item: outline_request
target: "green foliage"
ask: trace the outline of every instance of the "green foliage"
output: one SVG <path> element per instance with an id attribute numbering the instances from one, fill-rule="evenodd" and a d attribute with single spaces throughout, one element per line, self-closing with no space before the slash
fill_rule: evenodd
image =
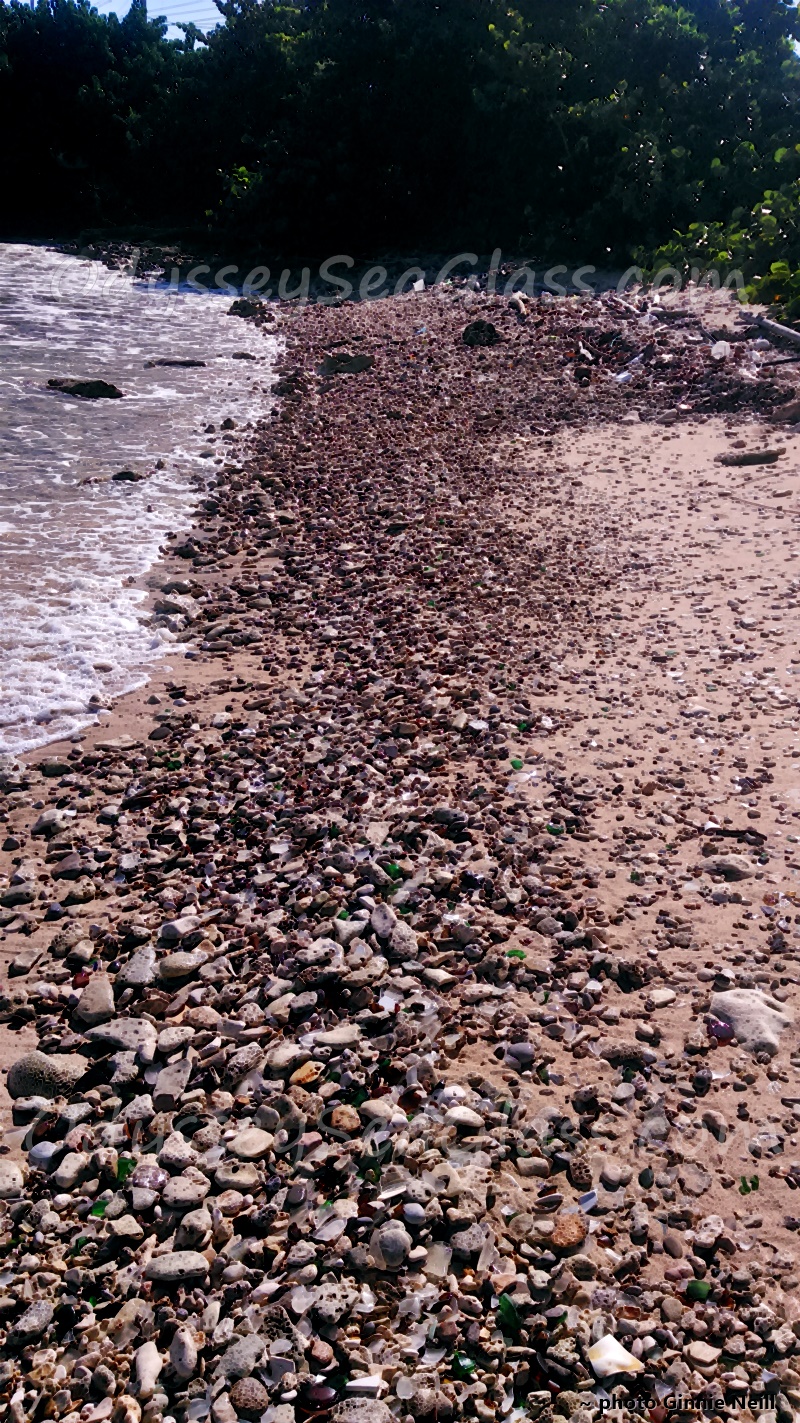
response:
<path id="1" fill-rule="evenodd" d="M 800 317 L 800 179 L 778 189 L 768 190 L 749 212 L 736 208 L 727 223 L 693 223 L 687 230 L 656 250 L 648 261 L 652 271 L 662 267 L 675 267 L 683 276 L 703 280 L 731 281 L 732 274 L 741 273 L 744 292 L 749 300 L 777 305 L 789 319 Z"/>
<path id="2" fill-rule="evenodd" d="M 735 209 L 752 214 L 765 192 L 786 194 L 800 177 L 800 150 L 794 142 L 800 78 L 793 42 L 800 34 L 797 11 L 783 0 L 394 0 L 216 0 L 221 22 L 206 34 L 187 24 L 180 40 L 167 40 L 165 21 L 148 19 L 144 0 L 136 0 L 124 20 L 100 16 L 86 0 L 38 0 L 36 6 L 0 0 L 0 110 L 6 135 L 7 236 L 102 224 L 210 222 L 216 233 L 259 249 L 327 254 L 337 251 L 514 249 L 601 261 L 626 260 L 636 246 L 652 249 L 670 232 L 705 232 L 727 250 Z M 792 260 L 775 245 L 772 261 Z"/>

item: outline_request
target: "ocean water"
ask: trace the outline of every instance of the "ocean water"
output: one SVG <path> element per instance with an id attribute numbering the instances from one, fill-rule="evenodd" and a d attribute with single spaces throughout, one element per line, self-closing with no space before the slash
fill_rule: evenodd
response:
<path id="1" fill-rule="evenodd" d="M 69 735 L 97 720 L 87 707 L 93 694 L 109 699 L 144 682 L 152 660 L 177 651 L 171 634 L 148 627 L 143 619 L 145 591 L 132 585 L 156 561 L 167 530 L 186 531 L 205 484 L 237 447 L 222 439 L 221 420 L 233 417 L 236 435 L 268 410 L 278 342 L 228 313 L 231 295 L 171 289 L 40 247 L 0 243 L 0 754 L 13 754 Z M 101 378 L 123 390 L 124 399 L 83 400 L 48 388 L 50 378 Z M 140 484 L 114 483 L 108 477 L 126 468 L 148 475 Z M 202 360 L 205 367 L 185 368 L 149 364 L 165 360 Z"/>

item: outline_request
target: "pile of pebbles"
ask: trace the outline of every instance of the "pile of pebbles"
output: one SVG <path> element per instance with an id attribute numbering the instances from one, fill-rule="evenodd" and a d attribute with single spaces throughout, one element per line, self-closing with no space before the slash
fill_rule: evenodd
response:
<path id="1" fill-rule="evenodd" d="M 254 434 L 247 460 L 225 469 L 192 533 L 175 535 L 160 609 L 192 648 L 185 684 L 171 686 L 146 739 L 107 735 L 3 769 L 6 880 L 0 924 L 20 944 L 0 1004 L 5 1031 L 36 1029 L 37 1047 L 14 1056 L 6 1081 L 15 1123 L 0 1156 L 0 1385 L 12 1421 L 286 1423 L 329 1415 L 335 1422 L 568 1417 L 589 1423 L 609 1396 L 646 1397 L 768 1401 L 785 1423 L 800 1404 L 795 1259 L 749 1235 L 762 1221 L 718 1205 L 718 1187 L 736 1184 L 709 1152 L 731 1130 L 730 1116 L 705 1103 L 723 1052 L 743 1089 L 770 1078 L 791 1014 L 755 986 L 704 980 L 681 1051 L 663 1055 L 651 1015 L 676 1000 L 657 955 L 621 955 L 596 893 L 605 871 L 588 842 L 615 786 L 568 773 L 533 734 L 559 724 L 558 657 L 576 639 L 602 639 L 602 596 L 610 577 L 600 549 L 570 555 L 563 504 L 544 474 L 533 534 L 506 517 L 507 477 L 496 433 L 577 420 L 593 393 L 534 381 L 535 363 L 566 367 L 577 318 L 547 306 L 532 315 L 468 290 L 360 307 L 312 308 L 285 323 L 287 350 L 274 413 Z M 524 767 L 540 776 L 548 797 L 538 812 L 513 778 Z M 599 334 L 621 317 L 609 300 L 579 311 Z M 474 347 L 461 334 L 473 320 L 490 321 L 501 339 Z M 331 352 L 373 357 L 332 372 Z M 701 1160 L 682 1131 L 687 1101 Z"/>

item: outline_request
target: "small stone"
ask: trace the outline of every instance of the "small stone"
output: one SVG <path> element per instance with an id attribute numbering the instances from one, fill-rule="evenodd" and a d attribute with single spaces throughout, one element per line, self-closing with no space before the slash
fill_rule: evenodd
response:
<path id="1" fill-rule="evenodd" d="M 678 1259 L 682 1258 L 684 1253 L 683 1243 L 680 1237 L 676 1232 L 668 1231 L 663 1238 L 663 1245 L 665 1252 L 674 1259 Z"/>
<path id="2" fill-rule="evenodd" d="M 177 951 L 166 955 L 158 964 L 158 974 L 161 979 L 169 982 L 193 977 L 208 960 L 208 955 L 202 950 L 198 949 L 193 951 Z"/>
<path id="3" fill-rule="evenodd" d="M 257 1127 L 249 1127 L 238 1133 L 229 1144 L 229 1149 L 234 1156 L 243 1161 L 255 1161 L 260 1160 L 267 1156 L 273 1146 L 274 1138 L 272 1134 Z"/>
<path id="4" fill-rule="evenodd" d="M 724 1116 L 719 1112 L 708 1108 L 703 1114 L 701 1119 L 703 1124 L 719 1142 L 723 1142 L 726 1140 L 727 1130 L 727 1124 Z"/>
<path id="5" fill-rule="evenodd" d="M 484 1127 L 484 1121 L 479 1113 L 464 1105 L 455 1105 L 447 1110 L 445 1114 L 445 1125 L 454 1126 L 460 1130 L 481 1131 Z"/>
<path id="6" fill-rule="evenodd" d="M 550 1239 L 554 1248 L 565 1250 L 575 1248 L 583 1244 L 588 1234 L 588 1222 L 582 1214 L 571 1214 L 557 1215 L 553 1223 L 553 1230 Z"/>
<path id="7" fill-rule="evenodd" d="M 602 1166 L 600 1179 L 606 1188 L 613 1191 L 628 1184 L 632 1178 L 632 1167 L 613 1161 L 605 1161 Z"/>
<path id="8" fill-rule="evenodd" d="M 192 1062 L 188 1059 L 183 1059 L 166 1065 L 158 1075 L 153 1091 L 153 1105 L 158 1112 L 172 1110 L 178 1105 L 192 1075 Z"/>
<path id="9" fill-rule="evenodd" d="M 48 1300 L 38 1300 L 31 1304 L 18 1319 L 9 1332 L 9 1343 L 16 1347 L 23 1347 L 41 1339 L 47 1330 L 53 1318 L 54 1312 L 53 1306 Z"/>
<path id="10" fill-rule="evenodd" d="M 69 1152 L 64 1156 L 56 1169 L 52 1174 L 52 1183 L 59 1191 L 71 1191 L 87 1174 L 90 1158 L 87 1153 L 79 1152 Z"/>
<path id="11" fill-rule="evenodd" d="M 260 1185 L 260 1178 L 258 1170 L 254 1164 L 246 1161 L 233 1160 L 223 1162 L 218 1166 L 214 1177 L 215 1183 L 220 1190 L 237 1189 L 245 1193 L 254 1189 Z"/>
<path id="12" fill-rule="evenodd" d="M 194 1333 L 187 1325 L 180 1325 L 174 1333 L 170 1344 L 169 1353 L 170 1364 L 177 1378 L 187 1381 L 194 1377 L 197 1369 L 198 1359 L 198 1348 Z"/>
<path id="13" fill-rule="evenodd" d="M 660 1009 L 666 1007 L 675 1002 L 677 995 L 674 990 L 667 988 L 656 988 L 649 993 L 649 1001 L 654 1009 Z"/>
<path id="14" fill-rule="evenodd" d="M 487 1231 L 485 1226 L 476 1223 L 463 1230 L 454 1233 L 450 1240 L 450 1244 L 455 1254 L 465 1259 L 470 1259 L 480 1254 L 486 1240 Z"/>
<path id="15" fill-rule="evenodd" d="M 731 854 L 727 855 L 713 855 L 704 859 L 702 868 L 709 873 L 723 876 L 728 881 L 739 881 L 752 877 L 755 871 L 753 863 L 744 855 Z"/>
<path id="16" fill-rule="evenodd" d="M 92 1026 L 106 1021 L 114 1015 L 115 1010 L 114 993 L 108 974 L 104 972 L 94 972 L 83 990 L 74 1017 L 82 1024 Z"/>
<path id="17" fill-rule="evenodd" d="M 155 950 L 150 946 L 145 946 L 137 950 L 122 967 L 116 976 L 115 985 L 116 989 L 119 993 L 126 987 L 138 988 L 148 986 L 155 982 L 157 974 L 156 964 L 157 958 Z"/>
<path id="18" fill-rule="evenodd" d="M 132 1245 L 138 1244 L 144 1239 L 145 1233 L 143 1226 L 132 1214 L 125 1214 L 111 1220 L 109 1226 L 111 1234 L 117 1239 Z"/>
<path id="19" fill-rule="evenodd" d="M 413 1241 L 407 1231 L 395 1222 L 382 1228 L 378 1235 L 377 1244 L 386 1268 L 390 1270 L 398 1270 L 404 1264 L 413 1245 Z"/>
<path id="20" fill-rule="evenodd" d="M 349 1134 L 360 1132 L 362 1124 L 358 1111 L 348 1104 L 342 1104 L 332 1109 L 330 1120 L 332 1129 Z"/>
<path id="21" fill-rule="evenodd" d="M 10 1160 L 0 1159 L 0 1200 L 14 1199 L 22 1195 L 25 1185 L 25 1179 L 22 1168 L 16 1163 Z"/>
<path id="22" fill-rule="evenodd" d="M 238 1379 L 230 1389 L 230 1399 L 238 1416 L 250 1420 L 258 1420 L 269 1404 L 270 1396 L 267 1390 L 261 1382 L 252 1377 Z"/>
<path id="23" fill-rule="evenodd" d="M 684 1354 L 691 1364 L 697 1367 L 706 1369 L 716 1364 L 721 1354 L 721 1349 L 707 1344 L 702 1340 L 692 1340 L 684 1350 Z"/>
<path id="24" fill-rule="evenodd" d="M 117 1017 L 108 1022 L 89 1028 L 85 1035 L 91 1042 L 119 1050 L 136 1052 L 142 1062 L 153 1062 L 157 1040 L 157 1031 L 153 1024 L 146 1019 L 133 1017 L 127 1018 Z"/>
<path id="25" fill-rule="evenodd" d="M 151 1339 L 142 1344 L 136 1351 L 133 1361 L 133 1370 L 138 1386 L 138 1397 L 143 1400 L 151 1398 L 155 1392 L 156 1386 L 163 1367 L 163 1360 L 155 1342 Z"/>
<path id="26" fill-rule="evenodd" d="M 265 1338 L 252 1334 L 235 1338 L 222 1355 L 214 1371 L 227 1380 L 245 1378 L 263 1361 L 266 1348 Z"/>
<path id="27" fill-rule="evenodd" d="M 186 1175 L 174 1177 L 167 1183 L 162 1194 L 162 1204 L 169 1209 L 182 1212 L 194 1209 L 202 1204 L 210 1190 L 210 1181 L 198 1171 L 196 1178 Z"/>

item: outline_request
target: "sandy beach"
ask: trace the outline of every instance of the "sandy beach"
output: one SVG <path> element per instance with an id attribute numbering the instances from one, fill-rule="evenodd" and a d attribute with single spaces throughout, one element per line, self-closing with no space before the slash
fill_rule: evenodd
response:
<path id="1" fill-rule="evenodd" d="M 560 1414 L 590 1423 L 603 1377 L 657 1398 L 771 1394 L 779 1423 L 800 1406 L 797 1186 L 800 1182 L 800 1055 L 795 1047 L 800 956 L 800 573 L 800 440 L 790 420 L 791 375 L 755 373 L 732 306 L 652 312 L 621 301 L 515 304 L 464 288 L 371 304 L 281 312 L 282 363 L 275 407 L 208 495 L 199 524 L 176 529 L 148 580 L 154 610 L 187 645 L 89 731 L 1 768 L 0 939 L 3 1077 L 0 1179 L 7 1258 L 46 1323 L 20 1328 L 17 1302 L 0 1297 L 7 1349 L 2 1388 L 69 1422 L 259 1417 L 436 1418 Z M 78 1336 L 117 1383 L 68 1392 Z M 266 1334 L 284 1348 L 237 1371 L 224 1365 L 234 1341 Z M 629 1361 L 603 1375 L 590 1350 L 622 1323 Z M 123 1337 L 114 1322 L 136 1297 L 151 1314 Z M 422 1327 L 401 1304 L 421 1291 Z M 730 333 L 728 356 L 708 355 Z"/>

